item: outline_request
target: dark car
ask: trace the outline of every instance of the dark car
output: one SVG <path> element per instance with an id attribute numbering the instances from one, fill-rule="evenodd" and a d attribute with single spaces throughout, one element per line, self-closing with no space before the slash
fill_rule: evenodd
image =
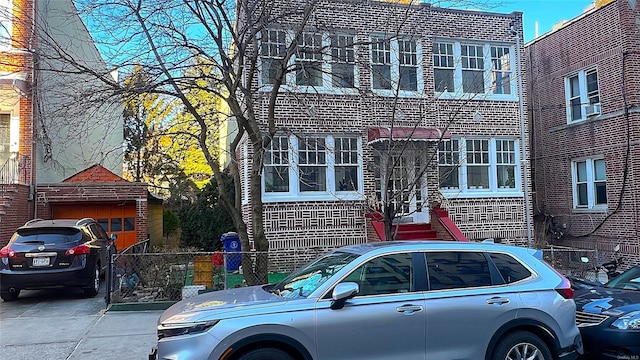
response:
<path id="1" fill-rule="evenodd" d="M 34 219 L 17 229 L 7 245 L 0 250 L 0 297 L 5 301 L 16 300 L 23 289 L 35 289 L 55 287 L 81 287 L 86 296 L 97 296 L 100 284 L 100 278 L 106 271 L 108 263 L 108 248 L 115 238 L 115 234 L 110 238 L 96 221 L 90 218 L 84 218 L 79 220 L 48 220 Z"/>
<path id="2" fill-rule="evenodd" d="M 575 298 L 577 309 L 576 320 L 581 333 L 588 358 L 599 359 L 640 359 L 640 265 L 628 270 L 604 285 L 576 291 Z"/>

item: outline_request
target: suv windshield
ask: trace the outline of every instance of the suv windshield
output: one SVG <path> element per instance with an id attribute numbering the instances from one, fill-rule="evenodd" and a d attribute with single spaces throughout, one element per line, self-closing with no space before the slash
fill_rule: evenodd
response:
<path id="1" fill-rule="evenodd" d="M 340 252 L 335 252 L 326 255 L 297 270 L 275 285 L 271 290 L 271 292 L 286 298 L 291 298 L 306 297 L 314 291 L 338 271 L 358 257 L 359 255 L 350 253 Z"/>
<path id="2" fill-rule="evenodd" d="M 53 244 L 60 245 L 77 242 L 82 236 L 80 230 L 73 228 L 53 228 L 47 229 L 39 228 L 37 229 L 21 229 L 17 231 L 18 236 L 15 240 L 15 243 L 22 244 L 36 243 L 45 244 Z"/>

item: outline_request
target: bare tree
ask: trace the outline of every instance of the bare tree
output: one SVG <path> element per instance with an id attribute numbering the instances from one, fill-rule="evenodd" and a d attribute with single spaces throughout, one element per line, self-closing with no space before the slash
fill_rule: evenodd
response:
<path id="1" fill-rule="evenodd" d="M 110 65 L 123 71 L 130 71 L 136 67 L 144 69 L 145 81 L 120 83 L 109 76 L 110 66 L 100 70 L 68 52 L 47 29 L 42 29 L 38 56 L 43 60 L 41 69 L 85 76 L 101 83 L 99 92 L 96 87 L 79 89 L 78 98 L 96 102 L 121 99 L 132 94 L 154 94 L 176 102 L 195 122 L 189 135 L 197 141 L 220 189 L 225 189 L 219 153 L 224 150 L 229 159 L 228 168 L 234 179 L 235 196 L 221 191 L 219 200 L 229 212 L 240 237 L 243 249 L 248 249 L 251 237 L 258 254 L 254 262 L 248 257 L 243 258 L 243 268 L 250 284 L 266 282 L 268 241 L 265 234 L 262 178 L 266 153 L 279 133 L 293 132 L 277 122 L 278 101 L 282 94 L 295 92 L 285 86 L 287 77 L 294 72 L 309 89 L 314 87 L 313 79 L 324 75 L 315 55 L 324 53 L 328 56 L 340 57 L 344 55 L 329 53 L 327 48 L 305 45 L 311 32 L 331 29 L 331 24 L 325 24 L 315 18 L 316 11 L 327 4 L 317 0 L 281 1 L 267 0 L 78 0 L 76 5 L 87 26 L 91 29 L 97 46 Z M 402 127 L 408 139 L 423 121 L 419 116 L 410 116 L 405 119 L 398 102 L 400 90 L 418 80 L 399 77 L 391 83 L 379 85 L 397 94 L 384 100 L 389 115 L 383 122 L 391 129 L 388 145 L 376 149 L 377 154 L 386 160 L 379 162 L 384 184 L 381 210 L 384 217 L 388 239 L 393 239 L 393 221 L 403 211 L 403 202 L 413 195 L 435 157 L 437 148 L 429 147 L 429 161 L 415 166 L 411 177 L 394 184 L 401 155 L 412 149 L 411 141 L 392 142 L 395 127 Z M 209 119 L 210 110 L 191 95 L 196 92 L 202 96 L 222 99 L 229 109 L 229 120 L 237 124 L 237 131 L 230 136 L 224 149 L 211 137 L 220 136 Z M 379 41 L 383 44 L 404 34 L 416 34 L 410 21 L 412 1 L 403 6 L 397 6 L 391 14 L 387 31 L 379 40 L 357 43 L 369 46 Z M 247 142 L 251 154 L 247 186 L 251 209 L 248 223 L 243 217 L 240 145 Z M 264 49 L 264 37 L 280 35 L 269 30 L 287 28 L 287 34 L 275 49 Z M 472 99 L 467 97 L 456 104 L 460 107 L 449 111 L 448 119 L 443 122 L 445 130 Z M 269 91 L 257 93 L 256 88 L 264 82 L 265 72 L 269 78 Z M 267 63 L 261 58 L 265 51 L 273 51 L 275 60 Z M 43 68 L 50 62 L 64 65 L 49 69 Z M 356 89 L 362 96 L 372 98 L 374 94 Z M 208 71 L 192 71 L 205 63 Z M 349 77 L 331 81 L 353 81 Z M 349 6 L 359 6 L 358 2 L 348 2 Z M 372 68 L 371 73 L 385 70 Z"/>

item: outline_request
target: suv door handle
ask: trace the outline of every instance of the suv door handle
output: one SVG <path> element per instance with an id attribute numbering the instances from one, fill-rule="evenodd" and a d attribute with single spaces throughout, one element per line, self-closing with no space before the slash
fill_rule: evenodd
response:
<path id="1" fill-rule="evenodd" d="M 417 312 L 423 311 L 423 307 L 418 305 L 402 305 L 404 306 L 397 307 L 395 311 L 403 313 L 406 315 L 411 315 Z"/>
<path id="2" fill-rule="evenodd" d="M 510 302 L 509 298 L 503 297 L 494 297 L 487 300 L 488 305 L 489 304 L 500 304 L 498 305 L 506 304 Z"/>

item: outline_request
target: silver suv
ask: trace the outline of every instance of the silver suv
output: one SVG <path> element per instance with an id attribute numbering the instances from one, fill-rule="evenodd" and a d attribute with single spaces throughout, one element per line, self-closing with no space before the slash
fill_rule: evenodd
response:
<path id="1" fill-rule="evenodd" d="M 298 359 L 413 359 L 546 359 L 575 359 L 582 351 L 582 341 L 575 320 L 575 306 L 570 282 L 537 257 L 538 252 L 532 249 L 485 243 L 413 242 L 383 242 L 343 247 L 320 257 L 276 284 L 241 288 L 204 294 L 181 301 L 165 311 L 158 321 L 158 344 L 149 357 L 163 359 L 287 360 Z"/>

